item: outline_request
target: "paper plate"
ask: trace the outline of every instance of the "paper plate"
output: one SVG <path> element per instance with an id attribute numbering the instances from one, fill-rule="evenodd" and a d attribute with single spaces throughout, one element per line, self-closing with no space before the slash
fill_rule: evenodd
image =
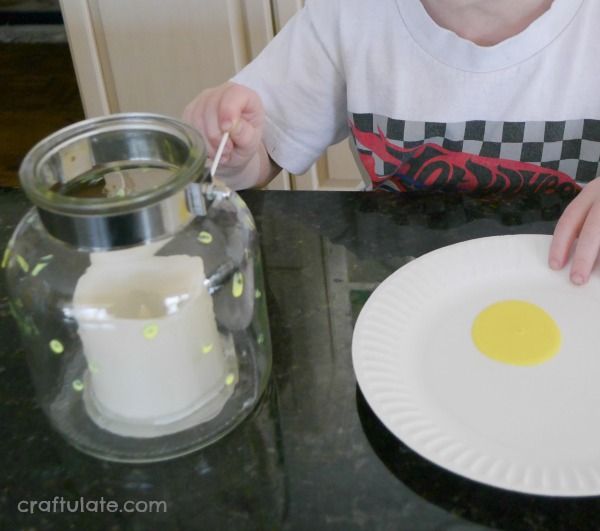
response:
<path id="1" fill-rule="evenodd" d="M 392 433 L 425 458 L 457 474 L 494 486 L 526 493 L 561 496 L 600 495 L 600 279 L 597 271 L 586 286 L 578 287 L 569 282 L 568 269 L 555 273 L 547 265 L 551 236 L 539 235 L 518 235 L 477 239 L 439 249 L 415 260 L 395 272 L 378 287 L 364 306 L 355 328 L 352 347 L 354 368 L 360 388 L 374 412 Z M 506 299 L 524 300 L 538 305 L 552 317 L 561 331 L 562 343 L 558 354 L 535 367 L 511 365 L 485 357 L 472 341 L 471 328 L 475 317 L 487 306 Z"/>

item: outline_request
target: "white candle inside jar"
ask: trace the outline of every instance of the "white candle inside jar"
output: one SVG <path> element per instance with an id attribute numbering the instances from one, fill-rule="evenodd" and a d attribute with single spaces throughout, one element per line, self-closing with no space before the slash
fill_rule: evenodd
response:
<path id="1" fill-rule="evenodd" d="M 185 256 L 149 256 L 151 247 L 93 255 L 92 264 L 78 282 L 74 298 L 74 309 L 88 367 L 89 394 L 95 407 L 103 417 L 117 419 L 119 423 L 164 425 L 184 417 L 219 395 L 228 381 L 226 357 L 216 324 L 212 299 L 204 285 L 205 276 L 202 258 Z"/>

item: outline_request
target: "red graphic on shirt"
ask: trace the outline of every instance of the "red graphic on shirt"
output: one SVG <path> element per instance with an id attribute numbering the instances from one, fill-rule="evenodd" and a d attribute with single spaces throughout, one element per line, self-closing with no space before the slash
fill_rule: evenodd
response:
<path id="1" fill-rule="evenodd" d="M 402 148 L 391 143 L 380 129 L 378 134 L 359 130 L 351 124 L 351 129 L 356 140 L 370 152 L 359 150 L 359 156 L 372 181 L 374 188 L 391 187 L 399 191 L 410 191 L 433 190 L 485 193 L 505 193 L 514 194 L 524 191 L 539 193 L 558 193 L 562 196 L 573 196 L 580 190 L 580 186 L 566 173 L 553 169 L 541 167 L 533 163 L 488 157 L 462 152 L 451 151 L 433 143 L 426 143 L 413 148 Z M 383 175 L 376 174 L 374 154 L 392 169 Z"/>

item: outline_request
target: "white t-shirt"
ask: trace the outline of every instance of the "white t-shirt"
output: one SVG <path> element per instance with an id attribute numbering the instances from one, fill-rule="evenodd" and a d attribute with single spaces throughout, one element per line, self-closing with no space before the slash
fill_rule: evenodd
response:
<path id="1" fill-rule="evenodd" d="M 373 186 L 405 191 L 438 188 L 446 190 L 518 190 L 524 187 L 570 194 L 578 187 L 573 181 L 586 182 L 599 175 L 600 140 L 600 0 L 554 0 L 550 9 L 519 34 L 492 47 L 481 47 L 435 24 L 419 0 L 307 0 L 306 5 L 251 64 L 232 79 L 259 92 L 266 109 L 267 121 L 264 141 L 270 155 L 279 165 L 293 173 L 304 173 L 328 146 L 350 136 Z"/>

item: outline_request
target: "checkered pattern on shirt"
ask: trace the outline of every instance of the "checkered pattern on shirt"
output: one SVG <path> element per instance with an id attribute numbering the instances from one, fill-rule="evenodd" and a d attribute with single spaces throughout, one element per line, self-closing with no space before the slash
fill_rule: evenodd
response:
<path id="1" fill-rule="evenodd" d="M 381 116 L 366 114 L 353 114 L 352 118 L 356 127 L 363 131 L 385 134 L 389 142 L 403 148 L 413 148 L 426 143 L 433 143 L 452 151 L 463 152 L 480 156 L 534 163 L 544 167 L 560 171 L 581 182 L 588 182 L 600 174 L 600 120 L 584 119 L 560 121 L 506 122 L 476 120 L 450 123 L 396 120 Z M 381 167 L 381 174 L 385 173 L 385 168 Z"/>

